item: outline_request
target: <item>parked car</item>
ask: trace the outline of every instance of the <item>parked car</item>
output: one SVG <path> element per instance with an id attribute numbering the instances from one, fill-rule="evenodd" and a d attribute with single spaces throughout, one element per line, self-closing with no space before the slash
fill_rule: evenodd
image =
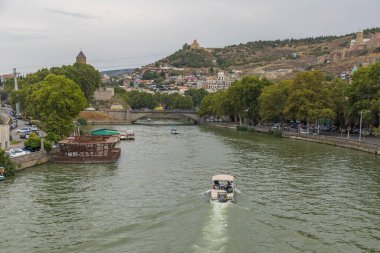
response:
<path id="1" fill-rule="evenodd" d="M 31 131 L 25 131 L 27 132 L 23 132 L 20 134 L 20 138 L 23 139 L 28 139 L 30 134 L 33 132 Z"/>
<path id="2" fill-rule="evenodd" d="M 40 147 L 34 147 L 36 148 L 32 147 L 25 147 L 24 149 L 27 151 L 33 152 L 40 151 Z"/>
<path id="3" fill-rule="evenodd" d="M 31 127 L 22 127 L 24 128 L 17 129 L 16 131 L 17 135 L 19 133 L 29 132 L 32 131 Z"/>
<path id="4" fill-rule="evenodd" d="M 8 152 L 10 157 L 16 157 L 28 154 L 31 152 L 29 151 L 27 151 L 21 148 L 12 148 L 14 149 L 10 149 Z"/>
<path id="5" fill-rule="evenodd" d="M 38 132 L 38 127 L 35 125 L 31 125 L 31 131 L 36 132 Z"/>

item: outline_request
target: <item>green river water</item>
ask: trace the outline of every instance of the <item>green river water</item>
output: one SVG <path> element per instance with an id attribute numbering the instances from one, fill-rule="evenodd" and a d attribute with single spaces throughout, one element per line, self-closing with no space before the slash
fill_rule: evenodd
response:
<path id="1" fill-rule="evenodd" d="M 154 253 L 203 252 L 237 253 L 264 252 L 380 252 L 380 158 L 367 153 L 336 147 L 232 130 L 193 126 L 178 126 L 179 135 L 171 135 L 169 126 L 132 125 L 128 126 L 113 126 L 114 129 L 134 129 L 137 140 L 120 142 L 122 153 L 117 163 L 105 165 L 70 165 L 48 164 L 28 169 L 0 183 L 0 252 L 9 253 L 60 252 L 150 252 Z M 235 175 L 237 191 L 237 204 L 208 203 L 212 175 L 223 173 Z"/>

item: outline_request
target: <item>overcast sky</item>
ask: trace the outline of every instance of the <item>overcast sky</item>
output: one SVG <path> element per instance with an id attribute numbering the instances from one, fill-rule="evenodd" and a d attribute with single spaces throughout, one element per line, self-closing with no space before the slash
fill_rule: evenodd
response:
<path id="1" fill-rule="evenodd" d="M 0 0 L 0 74 L 11 73 L 15 66 L 19 72 L 26 73 L 45 67 L 72 64 L 81 48 L 87 57 L 87 62 L 100 70 L 138 67 L 153 62 L 170 54 L 182 47 L 183 43 L 191 43 L 195 38 L 205 47 L 220 47 L 252 41 L 291 38 L 298 38 L 325 35 L 339 35 L 354 32 L 361 28 L 380 27 L 380 0 L 204 0 L 30 0 Z"/>

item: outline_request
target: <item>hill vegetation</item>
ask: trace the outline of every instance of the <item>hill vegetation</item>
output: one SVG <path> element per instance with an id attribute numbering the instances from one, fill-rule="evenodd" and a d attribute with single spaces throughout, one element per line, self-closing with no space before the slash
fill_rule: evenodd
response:
<path id="1" fill-rule="evenodd" d="M 335 74 L 354 62 L 364 60 L 359 57 L 345 64 L 342 62 L 328 66 L 330 53 L 338 49 L 348 48 L 351 40 L 355 38 L 355 33 L 336 36 L 324 36 L 296 39 L 290 39 L 266 41 L 261 40 L 257 41 L 227 46 L 223 48 L 217 48 L 209 49 L 205 48 L 195 49 L 191 49 L 185 44 L 182 49 L 167 57 L 157 62 L 156 65 L 170 65 L 175 67 L 188 68 L 218 68 L 226 70 L 241 70 L 250 74 L 258 74 L 254 72 L 268 72 L 281 69 L 302 70 L 306 70 L 319 69 L 330 74 Z M 371 34 L 380 32 L 380 27 L 364 30 L 365 38 Z M 365 56 L 370 52 L 363 52 L 361 56 Z"/>

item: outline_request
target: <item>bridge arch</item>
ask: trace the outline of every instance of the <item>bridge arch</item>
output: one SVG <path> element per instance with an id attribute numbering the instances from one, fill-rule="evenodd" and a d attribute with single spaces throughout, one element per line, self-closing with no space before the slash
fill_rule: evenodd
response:
<path id="1" fill-rule="evenodd" d="M 199 118 L 198 114 L 194 111 L 189 111 L 173 110 L 167 111 L 169 110 L 161 111 L 154 111 L 134 110 L 129 111 L 131 115 L 130 119 L 131 123 L 133 123 L 140 119 L 147 117 L 152 118 L 156 118 L 177 119 L 189 119 L 194 120 L 195 124 L 199 124 Z"/>

